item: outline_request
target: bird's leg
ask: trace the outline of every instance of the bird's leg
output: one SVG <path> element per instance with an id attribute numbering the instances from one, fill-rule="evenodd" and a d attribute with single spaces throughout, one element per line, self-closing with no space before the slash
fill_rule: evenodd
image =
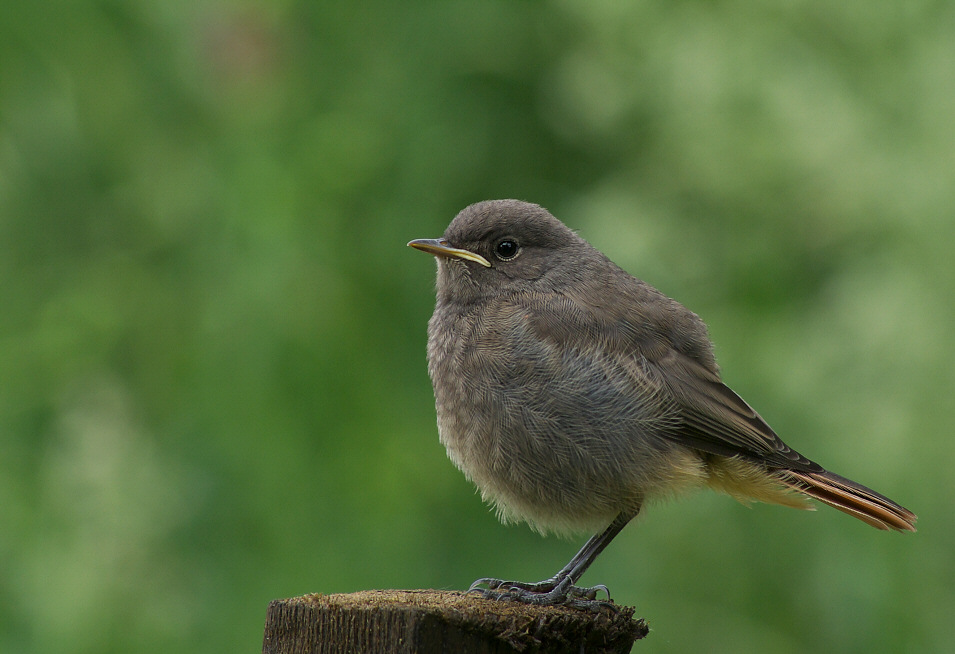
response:
<path id="1" fill-rule="evenodd" d="M 551 578 L 538 582 L 523 582 L 511 581 L 489 578 L 483 578 L 476 581 L 472 584 L 471 589 L 479 585 L 486 585 L 492 590 L 507 589 L 511 588 L 525 590 L 538 593 L 551 591 L 557 586 L 585 561 L 584 569 L 594 560 L 601 549 L 606 546 L 612 536 L 606 537 L 606 531 L 590 538 L 587 542 L 564 567 Z M 577 577 L 583 573 L 582 568 Z"/>
<path id="2" fill-rule="evenodd" d="M 488 578 L 477 579 L 468 590 L 478 592 L 488 599 L 514 600 L 532 604 L 551 605 L 594 600 L 599 589 L 609 594 L 607 587 L 602 585 L 586 588 L 576 587 L 576 583 L 597 557 L 613 539 L 637 513 L 622 513 L 602 532 L 590 538 L 566 566 L 551 578 L 535 583 L 530 583 Z M 483 585 L 488 586 L 486 590 L 478 587 Z"/>

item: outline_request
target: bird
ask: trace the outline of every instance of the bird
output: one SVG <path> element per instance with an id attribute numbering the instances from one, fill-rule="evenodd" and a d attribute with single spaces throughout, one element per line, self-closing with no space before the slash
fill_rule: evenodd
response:
<path id="1" fill-rule="evenodd" d="M 758 501 L 805 509 L 813 508 L 810 497 L 882 530 L 915 531 L 916 515 L 881 493 L 829 471 L 788 446 L 750 405 L 723 383 L 705 322 L 695 313 L 624 270 L 539 205 L 512 199 L 477 202 L 459 212 L 439 239 L 413 239 L 408 246 L 435 256 L 437 266 L 435 310 L 428 324 L 428 370 L 434 390 L 439 438 L 452 462 L 472 481 L 503 522 L 525 522 L 540 533 L 594 533 L 569 563 L 549 579 L 531 583 L 487 577 L 476 580 L 469 590 L 488 598 L 547 605 L 591 603 L 606 586 L 578 587 L 578 581 L 595 559 L 649 501 L 707 487 L 745 502 Z"/>

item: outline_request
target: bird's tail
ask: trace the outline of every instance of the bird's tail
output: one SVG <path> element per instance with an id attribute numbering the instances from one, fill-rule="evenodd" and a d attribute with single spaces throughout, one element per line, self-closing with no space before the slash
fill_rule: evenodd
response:
<path id="1" fill-rule="evenodd" d="M 862 485 L 828 471 L 816 472 L 802 472 L 790 470 L 777 470 L 781 482 L 790 488 L 820 501 L 882 530 L 915 531 L 916 515 L 890 499 Z"/>

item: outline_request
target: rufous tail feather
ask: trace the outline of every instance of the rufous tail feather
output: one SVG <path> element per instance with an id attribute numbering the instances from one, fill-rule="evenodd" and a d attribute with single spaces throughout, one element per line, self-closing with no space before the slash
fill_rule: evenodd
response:
<path id="1" fill-rule="evenodd" d="M 828 471 L 818 472 L 801 472 L 789 470 L 778 470 L 777 474 L 782 482 L 790 488 L 807 495 L 882 530 L 916 531 L 914 524 L 917 518 L 915 514 L 886 497 L 862 485 Z"/>

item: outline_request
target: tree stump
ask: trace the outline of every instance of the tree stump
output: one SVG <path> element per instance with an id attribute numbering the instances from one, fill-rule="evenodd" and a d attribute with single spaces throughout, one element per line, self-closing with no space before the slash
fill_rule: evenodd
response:
<path id="1" fill-rule="evenodd" d="M 337 654 L 371 652 L 387 654 L 484 653 L 628 653 L 635 640 L 647 636 L 648 628 L 643 620 L 633 618 L 633 609 L 628 607 L 602 607 L 589 611 L 566 607 L 534 606 L 513 602 L 494 601 L 457 591 L 413 590 L 377 590 L 335 595 L 313 594 L 295 598 L 272 601 L 268 608 L 262 654 Z"/>

